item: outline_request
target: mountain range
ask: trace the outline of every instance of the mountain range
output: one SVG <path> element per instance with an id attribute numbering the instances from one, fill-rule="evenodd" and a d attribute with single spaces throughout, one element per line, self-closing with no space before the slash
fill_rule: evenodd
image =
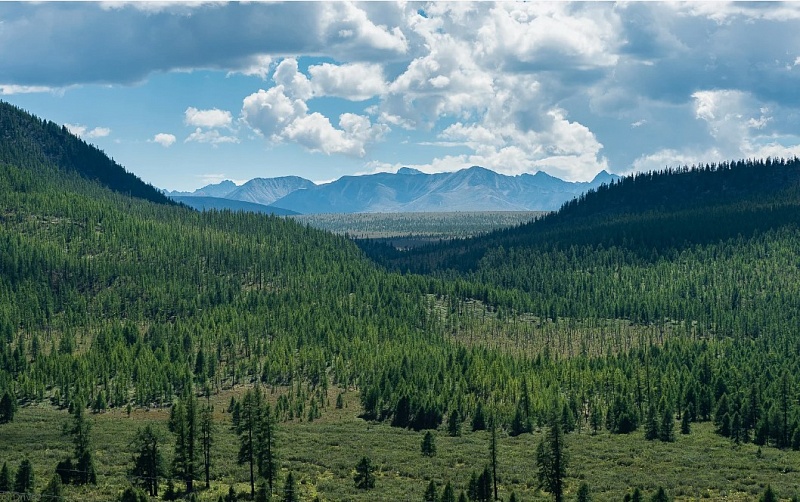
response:
<path id="1" fill-rule="evenodd" d="M 568 182 L 541 172 L 511 176 L 501 174 L 479 166 L 474 166 L 457 172 L 429 174 L 410 168 L 402 168 L 395 173 L 381 173 L 357 176 L 345 176 L 333 182 L 318 185 L 301 177 L 255 178 L 240 186 L 228 180 L 203 187 L 193 192 L 164 192 L 171 198 L 197 208 L 207 207 L 243 209 L 237 201 L 262 205 L 248 209 L 279 214 L 366 213 L 469 211 L 552 211 L 590 189 L 614 182 L 620 177 L 601 171 L 591 182 Z M 202 203 L 195 197 L 202 197 Z"/>

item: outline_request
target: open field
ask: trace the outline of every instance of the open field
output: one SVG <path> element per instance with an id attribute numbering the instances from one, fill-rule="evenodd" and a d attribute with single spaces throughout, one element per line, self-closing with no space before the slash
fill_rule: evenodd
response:
<path id="1" fill-rule="evenodd" d="M 315 214 L 294 216 L 290 217 L 307 225 L 342 235 L 346 234 L 353 238 L 387 239 L 401 237 L 425 238 L 433 240 L 470 237 L 499 229 L 526 223 L 541 216 L 546 212 L 516 212 L 490 211 L 488 212 L 447 212 L 425 213 L 368 213 L 346 214 Z"/>
<path id="2" fill-rule="evenodd" d="M 436 432 L 437 455 L 431 458 L 422 456 L 419 448 L 424 433 L 366 422 L 359 417 L 358 393 L 351 391 L 345 394 L 345 406 L 338 410 L 332 405 L 324 410 L 320 419 L 310 422 L 295 420 L 278 424 L 279 488 L 290 469 L 295 475 L 302 500 L 405 500 L 420 501 L 431 478 L 440 488 L 449 480 L 458 491 L 466 489 L 471 473 L 482 469 L 489 461 L 489 433 L 469 431 L 466 423 L 461 437 L 450 437 L 443 429 Z M 693 424 L 691 435 L 678 435 L 675 443 L 645 441 L 641 429 L 631 435 L 611 435 L 603 430 L 594 436 L 586 429 L 566 435 L 569 458 L 567 500 L 572 499 L 581 481 L 588 482 L 595 500 L 621 500 L 630 487 L 639 487 L 647 496 L 662 485 L 675 500 L 756 500 L 768 483 L 785 499 L 794 495 L 800 484 L 800 452 L 757 447 L 751 444 L 738 445 L 713 433 L 712 423 Z M 124 487 L 131 457 L 129 444 L 137 427 L 150 423 L 162 430 L 166 439 L 164 451 L 168 460 L 172 457 L 172 436 L 166 431 L 167 409 L 134 410 L 129 417 L 122 409 L 91 415 L 93 444 L 98 474 L 98 486 L 86 488 L 65 487 L 66 500 L 100 501 L 113 499 Z M 66 411 L 41 404 L 21 408 L 13 423 L 2 426 L 2 459 L 15 469 L 26 455 L 34 464 L 38 493 L 52 476 L 56 463 L 70 453 L 73 445 L 60 431 L 70 418 Z M 534 452 L 542 433 L 538 431 L 513 438 L 501 433 L 499 443 L 499 493 L 505 501 L 513 491 L 521 501 L 551 500 L 548 495 L 537 488 Z M 235 463 L 238 442 L 230 429 L 230 414 L 222 412 L 233 393 L 241 394 L 244 386 L 212 396 L 217 429 L 214 451 L 211 489 L 199 492 L 200 500 L 215 500 L 233 485 L 238 492 L 249 492 L 246 468 Z M 378 468 L 376 489 L 369 491 L 356 490 L 352 478 L 357 461 L 366 454 Z M 332 388 L 330 395 L 332 404 L 339 391 Z"/>

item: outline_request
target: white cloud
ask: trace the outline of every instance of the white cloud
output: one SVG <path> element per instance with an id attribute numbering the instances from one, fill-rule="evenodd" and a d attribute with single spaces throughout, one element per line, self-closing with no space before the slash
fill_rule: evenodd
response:
<path id="1" fill-rule="evenodd" d="M 87 135 L 90 138 L 108 137 L 111 132 L 111 129 L 106 127 L 96 127 L 90 131 Z"/>
<path id="2" fill-rule="evenodd" d="M 248 96 L 243 100 L 242 117 L 245 123 L 266 137 L 274 141 L 280 141 L 280 136 L 284 129 L 297 118 L 305 116 L 308 109 L 305 103 L 299 99 L 292 99 L 285 95 L 283 85 L 278 85 L 266 91 L 262 90 Z"/>
<path id="3" fill-rule="evenodd" d="M 248 76 L 255 76 L 265 80 L 267 79 L 273 60 L 271 56 L 267 55 L 256 55 L 246 61 L 242 68 L 229 71 L 228 76 L 235 74 L 240 74 Z"/>
<path id="4" fill-rule="evenodd" d="M 232 121 L 232 116 L 230 112 L 218 109 L 200 110 L 193 107 L 188 107 L 185 111 L 185 116 L 184 121 L 186 125 L 198 127 L 211 128 L 227 127 L 231 125 Z"/>
<path id="5" fill-rule="evenodd" d="M 151 141 L 160 144 L 162 147 L 167 148 L 174 144 L 176 141 L 175 135 L 167 133 L 157 133 Z"/>
<path id="6" fill-rule="evenodd" d="M 86 133 L 87 127 L 79 124 L 75 124 L 65 123 L 64 125 L 70 133 L 76 136 L 81 137 Z"/>
<path id="7" fill-rule="evenodd" d="M 185 143 L 191 142 L 206 143 L 211 144 L 214 146 L 225 143 L 239 143 L 239 139 L 233 136 L 222 135 L 218 130 L 214 129 L 205 131 L 199 127 L 184 140 Z"/>
<path id="8" fill-rule="evenodd" d="M 79 124 L 73 124 L 68 123 L 64 124 L 68 131 L 76 136 L 83 138 L 94 138 L 107 137 L 111 133 L 111 129 L 106 127 L 97 127 L 90 129 L 87 126 Z"/>
<path id="9" fill-rule="evenodd" d="M 293 58 L 283 59 L 277 67 L 273 76 L 275 83 L 283 87 L 286 94 L 293 97 L 303 100 L 308 100 L 313 94 L 311 84 L 308 79 L 303 73 L 299 71 L 297 61 Z"/>
<path id="10" fill-rule="evenodd" d="M 379 64 L 356 63 L 339 65 L 325 63 L 321 65 L 310 66 L 308 70 L 311 77 L 311 83 L 316 96 L 333 96 L 355 101 L 365 100 L 384 93 L 387 87 L 382 68 Z"/>
<path id="11" fill-rule="evenodd" d="M 53 88 L 45 86 L 30 86 L 20 85 L 4 84 L 0 84 L 0 95 L 26 94 L 31 93 L 37 93 L 52 92 L 55 90 Z"/>

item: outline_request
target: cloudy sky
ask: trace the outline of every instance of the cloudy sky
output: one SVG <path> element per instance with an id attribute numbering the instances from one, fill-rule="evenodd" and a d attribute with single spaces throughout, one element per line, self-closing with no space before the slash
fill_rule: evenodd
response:
<path id="1" fill-rule="evenodd" d="M 64 124 L 151 184 L 168 189 L 193 189 L 218 180 L 298 175 L 318 182 L 349 174 L 394 170 L 408 165 L 431 173 L 480 165 L 508 174 L 542 171 L 569 180 L 589 180 L 602 169 L 618 173 L 737 158 L 800 155 L 800 3 L 488 3 L 198 3 L 0 3 L 0 98 L 42 117 Z"/>

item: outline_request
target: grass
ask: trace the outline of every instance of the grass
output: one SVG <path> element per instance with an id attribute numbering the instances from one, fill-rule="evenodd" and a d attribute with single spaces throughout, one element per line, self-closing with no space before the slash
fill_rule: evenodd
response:
<path id="1" fill-rule="evenodd" d="M 450 437 L 442 430 L 436 432 L 437 455 L 431 458 L 422 456 L 420 449 L 423 433 L 367 422 L 359 418 L 358 394 L 347 392 L 344 409 L 326 408 L 321 418 L 312 422 L 291 421 L 279 424 L 278 443 L 280 465 L 279 488 L 290 470 L 294 473 L 302 500 L 349 501 L 387 500 L 419 501 L 432 478 L 440 489 L 450 480 L 458 491 L 465 489 L 473 471 L 481 471 L 488 462 L 489 433 L 464 431 L 461 437 Z M 588 483 L 595 501 L 619 501 L 636 485 L 648 496 L 662 485 L 675 500 L 756 500 L 769 483 L 783 499 L 794 495 L 800 484 L 800 452 L 763 448 L 750 444 L 737 445 L 713 433 L 712 423 L 693 424 L 692 435 L 678 435 L 676 443 L 646 442 L 641 431 L 627 436 L 613 436 L 605 432 L 592 435 L 585 431 L 567 435 L 569 462 L 566 500 L 572 500 L 582 480 Z M 165 436 L 164 454 L 169 459 L 172 455 L 172 438 L 166 430 L 167 409 L 137 409 L 129 417 L 123 409 L 91 415 L 93 446 L 98 474 L 98 486 L 65 488 L 65 499 L 86 502 L 112 500 L 129 484 L 127 473 L 131 458 L 129 444 L 137 428 L 150 423 L 160 428 Z M 12 423 L 0 426 L 0 461 L 7 461 L 14 470 L 26 456 L 34 463 L 37 493 L 41 491 L 52 475 L 56 464 L 73 450 L 69 439 L 61 431 L 70 418 L 66 411 L 40 404 L 22 407 Z M 513 490 L 521 501 L 550 500 L 550 496 L 537 488 L 534 452 L 542 432 L 514 437 L 500 434 L 499 449 L 500 497 L 506 501 Z M 246 468 L 235 463 L 238 441 L 229 428 L 230 415 L 223 412 L 233 391 L 227 391 L 212 397 L 216 412 L 217 431 L 210 490 L 201 490 L 199 500 L 215 500 L 232 486 L 239 492 L 250 492 Z M 356 489 L 353 482 L 354 467 L 362 456 L 369 456 L 378 469 L 376 488 L 368 492 Z M 339 390 L 331 390 L 332 404 Z"/>

